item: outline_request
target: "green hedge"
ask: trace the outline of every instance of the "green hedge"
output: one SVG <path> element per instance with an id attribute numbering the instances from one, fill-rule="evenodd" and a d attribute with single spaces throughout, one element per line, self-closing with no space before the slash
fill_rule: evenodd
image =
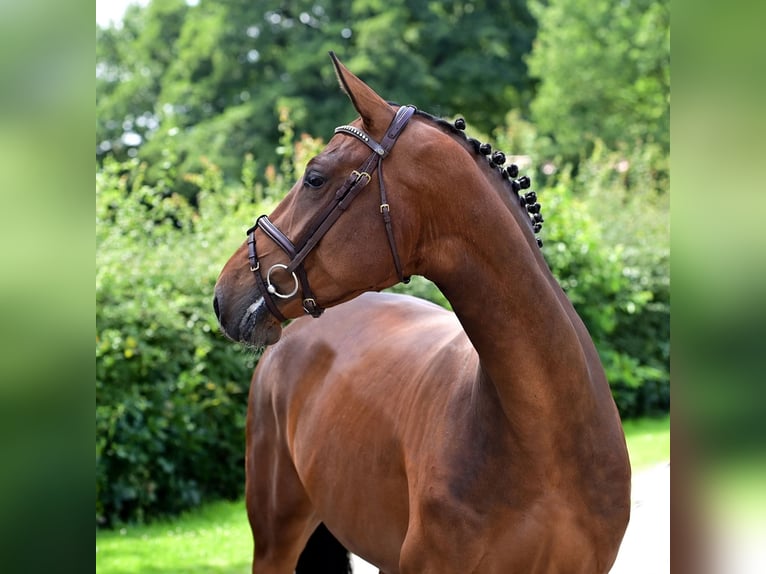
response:
<path id="1" fill-rule="evenodd" d="M 568 166 L 549 179 L 539 195 L 546 218 L 543 235 L 545 241 L 544 254 L 552 270 L 586 324 L 601 356 L 619 411 L 624 418 L 669 411 L 670 312 L 669 257 L 669 204 L 666 163 L 659 148 L 654 146 L 637 146 L 634 150 L 613 152 L 597 144 L 593 155 L 579 164 L 576 177 Z"/>
<path id="2" fill-rule="evenodd" d="M 227 255 L 242 240 L 244 229 L 260 208 L 246 202 L 238 210 L 233 196 L 201 195 L 198 209 L 162 187 L 149 188 L 142 185 L 143 166 L 107 164 L 97 175 L 96 223 L 96 521 L 101 526 L 175 513 L 207 499 L 239 496 L 243 482 L 244 423 L 247 387 L 256 357 L 221 337 L 211 307 L 214 282 Z"/>

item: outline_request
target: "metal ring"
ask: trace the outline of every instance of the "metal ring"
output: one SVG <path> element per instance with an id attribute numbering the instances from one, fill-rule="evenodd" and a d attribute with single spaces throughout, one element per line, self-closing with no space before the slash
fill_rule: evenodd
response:
<path id="1" fill-rule="evenodd" d="M 266 279 L 267 291 L 271 294 L 282 299 L 287 299 L 293 297 L 297 292 L 299 288 L 299 282 L 295 272 L 291 273 L 296 286 L 290 293 L 286 294 L 279 293 L 271 282 L 270 277 L 275 268 L 286 269 L 289 267 L 286 265 L 277 263 L 272 266 L 267 273 Z"/>

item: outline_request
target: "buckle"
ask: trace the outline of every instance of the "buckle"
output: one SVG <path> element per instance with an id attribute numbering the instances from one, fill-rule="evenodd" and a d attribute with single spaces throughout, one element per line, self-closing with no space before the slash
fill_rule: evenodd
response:
<path id="1" fill-rule="evenodd" d="M 318 318 L 322 314 L 324 310 L 319 307 L 314 298 L 304 298 L 302 303 L 304 311 L 308 314 L 315 318 Z"/>
<path id="2" fill-rule="evenodd" d="M 356 170 L 353 170 L 351 174 L 356 176 L 356 182 L 357 182 L 364 177 L 367 177 L 367 182 L 363 185 L 367 185 L 371 181 L 371 177 L 369 173 L 365 172 L 360 172 Z"/>

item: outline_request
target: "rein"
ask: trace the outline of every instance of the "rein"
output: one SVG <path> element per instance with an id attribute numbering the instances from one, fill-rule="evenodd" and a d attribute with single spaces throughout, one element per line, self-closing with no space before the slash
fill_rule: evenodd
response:
<path id="1" fill-rule="evenodd" d="M 351 173 L 341 187 L 336 191 L 332 202 L 313 219 L 303 239 L 297 246 L 264 215 L 258 217 L 255 224 L 247 230 L 248 258 L 259 289 L 263 295 L 264 301 L 271 314 L 283 323 L 286 319 L 278 309 L 275 298 L 288 299 L 296 295 L 300 288 L 302 292 L 302 303 L 304 311 L 314 317 L 318 317 L 325 311 L 318 304 L 309 284 L 303 263 L 305 259 L 355 198 L 370 182 L 377 168 L 380 193 L 380 209 L 398 278 L 403 282 L 408 282 L 409 278 L 404 277 L 401 263 L 395 243 L 381 164 L 417 109 L 412 106 L 403 106 L 398 109 L 381 142 L 377 142 L 361 129 L 348 125 L 338 126 L 333 133 L 353 136 L 369 147 L 373 152 L 362 165 Z M 271 266 L 264 277 L 261 272 L 256 249 L 255 231 L 260 228 L 270 239 L 288 255 L 291 261 L 287 265 L 278 263 Z M 295 287 L 288 293 L 279 293 L 270 278 L 277 269 L 292 275 Z"/>

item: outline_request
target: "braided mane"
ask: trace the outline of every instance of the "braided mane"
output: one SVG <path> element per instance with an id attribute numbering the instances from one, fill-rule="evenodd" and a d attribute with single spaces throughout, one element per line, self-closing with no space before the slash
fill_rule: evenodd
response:
<path id="1" fill-rule="evenodd" d="M 511 164 L 505 168 L 506 154 L 497 150 L 493 152 L 490 144 L 480 142 L 476 139 L 467 136 L 464 131 L 466 126 L 465 119 L 459 116 L 453 123 L 418 109 L 415 114 L 428 120 L 444 131 L 467 143 L 475 155 L 486 160 L 491 169 L 496 170 L 511 189 L 522 207 L 527 211 L 532 229 L 535 234 L 540 232 L 544 220 L 541 213 L 541 207 L 537 200 L 537 193 L 531 190 L 520 196 L 520 191 L 528 189 L 531 184 L 530 178 L 526 176 L 519 177 L 519 170 L 517 164 Z M 542 247 L 542 240 L 537 238 L 538 247 Z"/>

